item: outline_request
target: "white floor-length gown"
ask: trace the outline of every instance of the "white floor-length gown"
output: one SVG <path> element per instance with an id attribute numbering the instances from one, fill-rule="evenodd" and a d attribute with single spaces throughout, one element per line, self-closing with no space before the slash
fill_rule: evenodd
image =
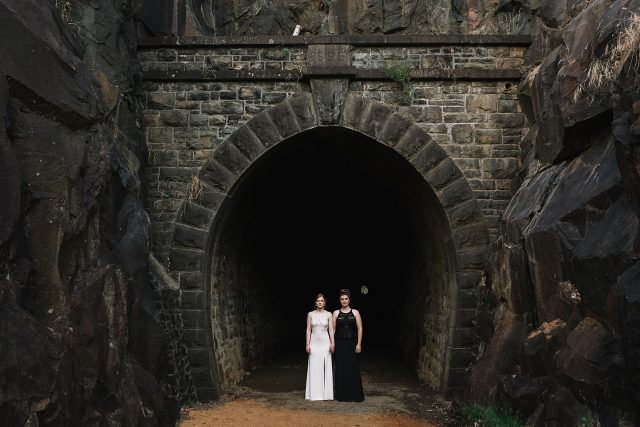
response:
<path id="1" fill-rule="evenodd" d="M 329 312 L 319 313 L 314 310 L 311 314 L 311 327 L 310 350 L 308 361 L 308 366 L 306 384 L 305 400 L 333 400 L 333 382 L 332 365 L 330 349 L 330 341 L 328 331 L 330 316 Z"/>

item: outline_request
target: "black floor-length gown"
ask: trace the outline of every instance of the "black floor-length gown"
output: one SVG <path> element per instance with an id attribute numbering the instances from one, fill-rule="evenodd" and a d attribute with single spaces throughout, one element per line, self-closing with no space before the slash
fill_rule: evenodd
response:
<path id="1" fill-rule="evenodd" d="M 339 401 L 359 402 L 364 400 L 364 396 L 360 372 L 355 348 L 357 344 L 357 326 L 355 317 L 352 310 L 347 313 L 340 311 L 336 319 L 335 342 L 334 358 L 335 362 L 335 377 L 334 398 Z"/>

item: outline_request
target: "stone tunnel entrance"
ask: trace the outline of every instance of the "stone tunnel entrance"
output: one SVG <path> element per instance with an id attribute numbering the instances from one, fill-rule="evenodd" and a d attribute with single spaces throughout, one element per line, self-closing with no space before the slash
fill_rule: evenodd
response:
<path id="1" fill-rule="evenodd" d="M 455 280 L 454 250 L 445 213 L 434 193 L 408 161 L 393 150 L 357 132 L 337 127 L 320 127 L 301 133 L 272 148 L 248 169 L 230 192 L 217 215 L 211 239 L 209 272 L 214 348 L 221 384 L 234 383 L 247 369 L 295 348 L 304 357 L 305 314 L 312 309 L 314 295 L 320 291 L 327 296 L 329 309 L 337 309 L 337 291 L 344 287 L 352 289 L 353 304 L 363 315 L 365 334 L 363 346 L 365 352 L 388 356 L 411 367 L 418 377 L 437 390 L 441 388 L 445 371 L 451 304 L 451 282 Z M 367 286 L 368 294 L 361 293 L 361 286 Z"/>

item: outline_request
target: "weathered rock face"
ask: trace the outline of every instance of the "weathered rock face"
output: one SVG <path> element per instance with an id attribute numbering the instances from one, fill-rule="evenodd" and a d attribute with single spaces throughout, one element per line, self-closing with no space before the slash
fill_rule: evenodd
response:
<path id="1" fill-rule="evenodd" d="M 393 33 L 422 34 L 465 33 L 469 32 L 509 34 L 528 31 L 531 8 L 523 2 L 499 2 L 495 0 L 430 0 L 426 1 L 410 0 L 295 0 L 291 1 L 277 0 L 193 0 L 189 2 L 167 1 L 162 3 L 146 0 L 139 17 L 147 33 L 155 35 L 179 35 L 184 36 L 207 35 L 291 35 L 297 25 L 302 26 L 302 34 L 386 34 Z"/>
<path id="2" fill-rule="evenodd" d="M 0 208 L 0 419 L 7 425 L 170 425 L 176 416 L 153 373 L 159 368 L 159 326 L 152 316 L 153 308 L 147 272 L 149 219 L 141 204 L 140 164 L 145 153 L 138 124 L 134 88 L 136 69 L 130 2 L 85 1 L 59 2 L 57 10 L 52 3 L 0 1 L 0 49 L 3 59 L 0 65 L 0 178 L 1 197 Z"/>
<path id="3" fill-rule="evenodd" d="M 490 267 L 493 273 L 480 318 L 493 319 L 481 325 L 480 332 L 487 344 L 472 373 L 471 397 L 483 401 L 488 396 L 512 406 L 529 418 L 529 425 L 576 425 L 582 417 L 597 417 L 602 425 L 633 425 L 640 421 L 637 403 L 640 399 L 640 288 L 638 254 L 639 193 L 639 106 L 638 83 L 634 72 L 626 73 L 635 63 L 628 61 L 619 76 L 613 73 L 604 53 L 622 39 L 621 32 L 633 24 L 633 15 L 640 13 L 640 2 L 599 0 L 579 7 L 576 2 L 539 2 L 536 9 L 537 35 L 529 54 L 530 71 L 520 88 L 520 99 L 532 125 L 528 135 L 522 142 L 522 185 L 510 203 L 502 219 L 500 236 L 495 245 Z M 595 86 L 588 83 L 588 70 L 595 63 L 604 66 L 605 85 Z M 632 49 L 637 57 L 638 31 Z M 607 63 L 613 78 L 605 80 Z"/>

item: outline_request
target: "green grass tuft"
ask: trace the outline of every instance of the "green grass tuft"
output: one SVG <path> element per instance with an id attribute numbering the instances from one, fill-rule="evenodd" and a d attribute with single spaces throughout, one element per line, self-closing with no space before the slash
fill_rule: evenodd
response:
<path id="1" fill-rule="evenodd" d="M 476 422 L 485 427 L 522 427 L 525 425 L 518 416 L 514 413 L 493 407 L 485 407 L 478 405 L 471 405 L 460 409 L 462 413 L 472 425 Z"/>

